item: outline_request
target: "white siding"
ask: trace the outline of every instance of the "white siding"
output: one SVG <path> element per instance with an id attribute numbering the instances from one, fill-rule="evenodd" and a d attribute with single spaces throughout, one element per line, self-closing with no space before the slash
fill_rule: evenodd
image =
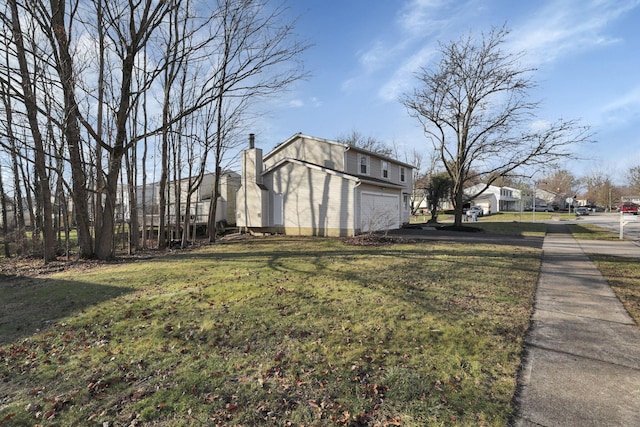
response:
<path id="1" fill-rule="evenodd" d="M 273 194 L 283 194 L 283 226 L 289 231 L 296 231 L 302 235 L 347 235 L 352 233 L 354 220 L 353 210 L 354 182 L 339 175 L 327 173 L 321 170 L 294 163 L 286 163 L 265 176 L 265 184 L 272 190 Z M 271 220 L 274 226 L 275 213 L 272 209 L 273 214 Z"/>

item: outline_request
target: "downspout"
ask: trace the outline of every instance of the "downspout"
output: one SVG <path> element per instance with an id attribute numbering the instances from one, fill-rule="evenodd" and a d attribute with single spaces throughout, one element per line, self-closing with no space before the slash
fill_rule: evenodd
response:
<path id="1" fill-rule="evenodd" d="M 356 226 L 357 220 L 359 213 L 359 208 L 357 195 L 357 191 L 358 187 L 362 184 L 362 180 L 358 180 L 358 181 L 354 187 L 354 219 L 353 226 L 352 237 L 355 237 L 356 233 Z M 344 149 L 343 166 L 343 172 L 347 173 L 346 169 L 347 163 L 347 151 L 351 150 L 351 145 L 347 145 Z"/>
<path id="2" fill-rule="evenodd" d="M 353 228 L 352 237 L 355 237 L 356 233 L 356 224 L 359 211 L 359 207 L 358 203 L 357 192 L 358 187 L 362 184 L 362 180 L 358 180 L 358 181 L 354 187 L 354 221 Z"/>

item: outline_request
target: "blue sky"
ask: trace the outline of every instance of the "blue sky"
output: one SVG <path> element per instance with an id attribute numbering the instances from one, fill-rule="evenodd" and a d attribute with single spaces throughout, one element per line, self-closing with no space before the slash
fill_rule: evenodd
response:
<path id="1" fill-rule="evenodd" d="M 606 172 L 618 183 L 624 183 L 622 176 L 631 166 L 640 166 L 640 0 L 535 0 L 528 1 L 490 0 L 288 0 L 290 16 L 298 16 L 297 33 L 312 45 L 302 58 L 311 77 L 295 84 L 288 92 L 264 105 L 269 112 L 256 123 L 256 143 L 266 151 L 298 132 L 330 139 L 356 131 L 407 151 L 417 148 L 429 152 L 430 148 L 416 119 L 411 118 L 397 99 L 416 85 L 415 72 L 436 62 L 438 41 L 449 42 L 469 33 L 477 35 L 503 25 L 511 30 L 505 48 L 513 52 L 525 52 L 526 65 L 537 69 L 531 76 L 538 86 L 531 93 L 531 100 L 543 102 L 537 115 L 539 120 L 578 119 L 593 129 L 595 143 L 581 148 L 581 155 L 589 160 L 571 162 L 563 166 L 579 176 L 594 172 Z"/>

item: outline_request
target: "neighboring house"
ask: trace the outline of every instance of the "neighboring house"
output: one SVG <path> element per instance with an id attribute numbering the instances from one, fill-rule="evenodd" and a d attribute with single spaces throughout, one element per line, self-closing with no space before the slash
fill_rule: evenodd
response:
<path id="1" fill-rule="evenodd" d="M 471 201 L 471 205 L 476 205 L 482 207 L 484 214 L 488 214 L 507 211 L 521 211 L 523 206 L 522 194 L 521 190 L 509 187 L 502 187 L 490 185 L 482 194 Z M 475 194 L 483 188 L 484 184 L 478 184 L 464 189 L 464 193 L 468 196 Z"/>
<path id="2" fill-rule="evenodd" d="M 558 193 L 540 188 L 535 188 L 536 204 L 539 205 L 545 205 L 550 206 L 554 205 L 559 205 L 558 200 Z"/>
<path id="3" fill-rule="evenodd" d="M 216 214 L 216 222 L 225 221 L 230 224 L 234 224 L 236 207 L 235 205 L 236 193 L 240 186 L 240 175 L 236 172 L 230 171 L 226 171 L 221 174 L 219 182 L 219 196 L 217 201 Z M 212 198 L 215 180 L 215 173 L 204 174 L 202 182 L 198 188 L 192 196 L 190 207 L 190 222 L 194 225 L 207 225 L 210 212 Z M 189 179 L 184 179 L 180 181 L 180 203 L 176 205 L 174 191 L 175 185 L 170 182 L 169 215 L 169 221 L 173 224 L 176 220 L 176 212 L 179 206 L 180 222 L 183 222 L 186 211 L 187 190 L 189 185 Z"/>
<path id="4" fill-rule="evenodd" d="M 216 211 L 216 221 L 225 221 L 230 224 L 234 224 L 236 208 L 235 204 L 237 191 L 240 186 L 240 176 L 237 172 L 225 171 L 220 176 L 219 194 Z M 189 211 L 191 226 L 207 226 L 215 177 L 213 173 L 204 174 L 202 182 L 191 198 L 191 205 Z M 146 221 L 148 226 L 157 226 L 159 222 L 159 184 L 155 182 L 146 185 L 143 202 L 142 186 L 136 187 L 136 191 L 139 225 L 142 225 L 143 203 L 147 217 Z M 186 202 L 189 179 L 185 178 L 179 181 L 180 191 L 180 203 L 176 204 L 176 199 L 175 195 L 176 185 L 174 181 L 169 182 L 167 192 L 168 208 L 166 219 L 168 226 L 176 223 L 176 211 L 180 216 L 180 222 L 183 222 L 186 211 Z M 128 194 L 126 189 L 118 190 L 117 216 L 122 219 L 123 215 L 127 221 L 130 210 Z"/>
<path id="5" fill-rule="evenodd" d="M 299 133 L 280 144 L 263 157 L 261 149 L 255 147 L 254 135 L 250 135 L 250 147 L 242 153 L 241 187 L 237 194 L 236 223 L 238 227 L 253 231 L 281 233 L 291 235 L 336 236 L 351 236 L 364 232 L 394 229 L 410 221 L 410 196 L 412 192 L 412 166 L 402 162 L 346 144 L 305 135 Z"/>
<path id="6" fill-rule="evenodd" d="M 640 205 L 640 196 L 622 196 L 621 199 L 621 203 L 628 202 L 634 203 Z"/>
<path id="7" fill-rule="evenodd" d="M 58 228 L 62 229 L 64 226 L 64 214 L 66 211 L 68 223 L 72 226 L 75 222 L 73 208 L 73 199 L 67 195 L 64 202 L 58 199 L 54 193 L 51 198 L 53 213 L 52 215 L 54 228 Z M 7 230 L 13 230 L 17 224 L 16 201 L 11 197 L 5 194 L 6 203 Z M 25 196 L 21 201 L 24 224 L 26 228 L 30 228 L 32 225 L 32 217 L 29 205 Z M 0 227 L 4 227 L 3 218 L 0 213 Z"/>
<path id="8" fill-rule="evenodd" d="M 418 189 L 414 188 L 412 199 L 413 207 L 416 215 L 425 214 L 430 213 L 430 205 L 426 195 L 426 189 L 420 188 Z M 447 197 L 439 199 L 438 210 L 440 212 L 447 210 L 453 209 L 453 204 L 451 200 Z"/>

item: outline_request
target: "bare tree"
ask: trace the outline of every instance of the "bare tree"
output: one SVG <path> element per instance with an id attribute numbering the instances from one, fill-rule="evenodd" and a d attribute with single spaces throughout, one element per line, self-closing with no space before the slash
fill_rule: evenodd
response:
<path id="1" fill-rule="evenodd" d="M 630 168 L 627 174 L 628 184 L 630 188 L 634 193 L 636 195 L 640 195 L 640 166 L 635 166 Z"/>
<path id="2" fill-rule="evenodd" d="M 537 181 L 537 188 L 539 188 L 557 194 L 553 204 L 563 208 L 567 206 L 567 199 L 572 199 L 577 195 L 580 185 L 580 181 L 569 171 L 559 167 L 557 168 L 553 168 L 543 177 Z M 522 189 L 528 188 L 530 189 L 531 182 L 523 182 Z"/>
<path id="3" fill-rule="evenodd" d="M 238 126 L 243 120 L 250 103 L 260 98 L 281 92 L 294 82 L 305 76 L 301 64 L 297 62 L 299 55 L 309 46 L 294 39 L 294 24 L 284 20 L 284 10 L 281 6 L 271 9 L 265 0 L 217 0 L 221 32 L 219 47 L 214 67 L 217 71 L 213 94 L 216 110 L 216 130 L 213 147 L 215 179 L 208 224 L 209 238 L 211 242 L 215 241 L 217 233 L 216 215 L 223 158 L 228 149 L 235 146 Z"/>
<path id="4" fill-rule="evenodd" d="M 2 166 L 0 163 L 0 219 L 2 222 L 2 234 L 4 250 L 4 254 L 5 258 L 9 258 L 11 256 L 10 249 L 10 243 L 8 233 L 9 228 L 8 219 L 8 209 L 7 196 L 5 192 L 2 174 Z"/>
<path id="5" fill-rule="evenodd" d="M 64 115 L 63 130 L 69 155 L 72 174 L 73 198 L 78 236 L 79 252 L 80 258 L 91 258 L 94 254 L 92 237 L 90 231 L 90 223 L 85 171 L 81 151 L 81 140 L 78 107 L 75 95 L 76 86 L 74 65 L 70 45 L 71 36 L 67 30 L 67 13 L 71 13 L 73 19 L 74 10 L 67 12 L 66 8 L 67 0 L 50 0 L 50 15 L 43 15 L 50 21 L 43 21 L 41 28 L 45 30 L 55 57 L 55 67 L 62 86 Z"/>
<path id="6" fill-rule="evenodd" d="M 351 133 L 337 137 L 337 141 L 351 146 L 361 148 L 370 152 L 389 157 L 394 154 L 394 149 L 381 141 L 371 136 L 367 137 L 357 131 L 353 130 Z"/>
<path id="7" fill-rule="evenodd" d="M 613 186 L 612 178 L 607 173 L 598 170 L 594 170 L 584 177 L 584 180 L 586 188 L 586 192 L 585 196 L 590 204 L 600 206 L 609 206 L 612 204 Z"/>
<path id="8" fill-rule="evenodd" d="M 555 168 L 540 180 L 546 184 L 542 184 L 541 188 L 543 188 L 561 193 L 571 194 L 575 194 L 578 189 L 579 185 L 578 179 L 576 178 L 574 174 L 567 170 L 562 168 Z"/>
<path id="9" fill-rule="evenodd" d="M 14 133 L 13 113 L 12 98 L 10 94 L 10 90 L 13 73 L 9 72 L 7 75 L 7 82 L 0 82 L 0 96 L 2 96 L 5 116 L 4 127 L 4 131 L 5 137 L 8 143 L 4 148 L 8 151 L 11 162 L 11 169 L 13 177 L 14 208 L 13 212 L 15 225 L 14 238 L 16 246 L 16 254 L 23 255 L 26 249 L 26 233 L 25 218 L 23 208 L 23 197 L 22 184 L 19 171 L 19 156 L 16 137 Z M 10 63 L 7 50 L 5 58 L 7 69 L 9 69 L 8 63 Z"/>
<path id="10" fill-rule="evenodd" d="M 53 225 L 53 209 L 51 199 L 51 190 L 47 166 L 44 140 L 39 125 L 39 112 L 37 98 L 34 92 L 34 82 L 30 71 L 21 23 L 21 18 L 16 0 L 9 0 L 8 4 L 10 8 L 12 30 L 16 56 L 19 66 L 21 88 L 30 130 L 34 146 L 34 164 L 37 182 L 37 203 L 42 209 L 37 211 L 38 222 L 42 227 L 43 249 L 43 257 L 45 262 L 53 260 L 56 255 L 55 239 Z"/>
<path id="11" fill-rule="evenodd" d="M 2 142 L 14 160 L 14 179 L 22 178 L 22 186 L 16 186 L 16 195 L 22 187 L 31 213 L 36 216 L 33 238 L 44 235 L 45 260 L 52 259 L 56 248 L 53 231 L 52 182 L 56 178 L 58 200 L 63 201 L 70 193 L 77 225 L 81 257 L 111 258 L 115 256 L 116 215 L 123 199 L 128 197 L 135 232 L 138 168 L 137 143 L 143 141 L 142 166 L 143 188 L 146 188 L 146 161 L 151 157 L 161 168 L 161 196 L 167 197 L 169 176 L 178 184 L 181 175 L 180 164 L 182 147 L 193 147 L 192 156 L 201 155 L 189 191 L 195 191 L 208 164 L 207 159 L 214 159 L 213 171 L 219 171 L 229 149 L 235 145 L 253 100 L 279 92 L 304 75 L 296 59 L 306 46 L 294 40 L 293 25 L 285 20 L 285 9 L 265 0 L 217 0 L 213 3 L 185 0 L 122 2 L 63 0 L 20 2 L 12 0 L 0 10 L 0 30 L 4 63 L 0 67 L 0 81 L 3 105 L 8 112 L 3 123 L 6 136 Z M 219 175 L 216 180 L 210 232 L 215 236 L 215 210 L 219 184 Z M 164 212 L 153 211 L 160 219 L 159 239 L 166 239 Z M 161 139 L 162 162 L 147 149 Z M 189 96 L 187 101 L 175 102 L 178 89 Z M 129 192 L 117 187 L 123 184 L 125 167 Z M 168 202 L 165 198 L 158 206 L 165 210 Z M 202 13 L 206 5 L 211 7 L 210 13 Z M 153 123 L 153 111 L 161 111 Z M 180 204 L 180 194 L 176 192 L 175 201 Z"/>
<path id="12" fill-rule="evenodd" d="M 471 36 L 440 46 L 441 60 L 434 69 L 422 69 L 418 78 L 420 86 L 410 93 L 405 94 L 401 100 L 411 115 L 419 120 L 427 137 L 438 152 L 441 161 L 452 180 L 456 227 L 461 225 L 463 204 L 467 201 L 464 190 L 468 182 L 480 179 L 484 184 L 477 194 L 469 195 L 468 200 L 481 195 L 498 177 L 516 174 L 525 166 L 533 168 L 570 157 L 576 144 L 587 140 L 589 136 L 586 128 L 578 126 L 576 122 L 563 120 L 533 129 L 532 122 L 533 114 L 539 103 L 527 100 L 528 92 L 535 86 L 528 75 L 534 70 L 521 66 L 522 53 L 512 54 L 502 50 L 508 31 L 502 27 L 483 35 L 479 43 Z"/>

